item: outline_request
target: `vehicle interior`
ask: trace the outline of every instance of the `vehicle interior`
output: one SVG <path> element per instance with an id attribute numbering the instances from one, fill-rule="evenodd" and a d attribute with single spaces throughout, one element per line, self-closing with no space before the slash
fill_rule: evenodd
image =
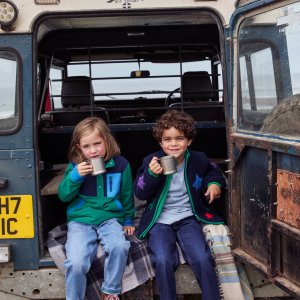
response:
<path id="1" fill-rule="evenodd" d="M 40 156 L 40 169 L 41 205 L 44 239 L 51 228 L 64 221 L 65 207 L 57 198 L 57 185 L 68 162 L 67 154 L 73 128 L 79 121 L 88 116 L 97 116 L 105 120 L 119 144 L 123 156 L 127 158 L 131 164 L 133 177 L 145 156 L 159 149 L 159 144 L 152 138 L 152 127 L 157 118 L 170 109 L 183 110 L 191 114 L 194 118 L 198 133 L 190 148 L 203 151 L 225 171 L 227 153 L 222 64 L 224 59 L 220 21 L 212 12 L 194 9 L 193 11 L 166 12 L 163 17 L 158 13 L 135 12 L 125 15 L 109 13 L 97 16 L 79 15 L 68 15 L 46 16 L 36 24 L 37 70 L 37 137 Z M 226 216 L 224 201 L 216 206 Z"/>

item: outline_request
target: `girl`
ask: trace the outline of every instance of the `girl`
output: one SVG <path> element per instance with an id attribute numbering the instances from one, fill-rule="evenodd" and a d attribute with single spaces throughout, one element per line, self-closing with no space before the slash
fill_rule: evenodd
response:
<path id="1" fill-rule="evenodd" d="M 83 120 L 75 127 L 69 149 L 68 158 L 70 162 L 66 170 L 63 181 L 59 185 L 58 195 L 63 202 L 70 202 L 67 209 L 68 232 L 66 246 L 66 254 L 67 258 L 65 262 L 66 274 L 66 300 L 83 300 L 85 296 L 86 284 L 86 275 L 96 254 L 99 242 L 103 247 L 107 255 L 104 264 L 104 279 L 101 289 L 103 294 L 102 300 L 119 299 L 117 295 L 121 292 L 121 280 L 126 263 L 130 244 L 125 238 L 125 234 L 132 235 L 135 231 L 132 220 L 134 215 L 134 208 L 131 171 L 128 161 L 120 155 L 120 150 L 109 129 L 105 122 L 98 118 L 90 117 Z M 105 160 L 106 173 L 95 176 L 91 175 L 92 167 L 86 160 L 101 156 Z"/>

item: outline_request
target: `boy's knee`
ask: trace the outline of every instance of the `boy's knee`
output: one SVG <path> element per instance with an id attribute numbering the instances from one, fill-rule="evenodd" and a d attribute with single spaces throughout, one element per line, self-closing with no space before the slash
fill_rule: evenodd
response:
<path id="1" fill-rule="evenodd" d="M 208 253 L 204 254 L 196 259 L 194 260 L 196 261 L 191 261 L 190 264 L 198 264 L 205 268 L 213 267 L 214 265 L 214 261 L 212 256 Z"/>
<path id="2" fill-rule="evenodd" d="M 173 268 L 174 269 L 178 267 L 178 263 L 177 260 L 176 260 L 170 256 L 164 255 L 160 255 L 158 256 L 152 256 L 151 259 L 152 263 L 155 267 L 158 266 L 164 266 L 168 267 L 168 266 Z"/>

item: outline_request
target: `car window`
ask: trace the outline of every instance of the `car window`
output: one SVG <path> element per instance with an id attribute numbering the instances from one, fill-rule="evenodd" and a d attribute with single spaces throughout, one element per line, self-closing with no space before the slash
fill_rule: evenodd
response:
<path id="1" fill-rule="evenodd" d="M 239 91 L 237 117 L 237 127 L 240 129 L 264 133 L 272 133 L 286 135 L 295 135 L 300 137 L 300 68 L 298 62 L 298 54 L 300 51 L 300 42 L 297 37 L 300 32 L 300 19 L 299 15 L 300 7 L 299 2 L 279 8 L 269 12 L 265 12 L 245 19 L 241 24 L 238 35 L 239 59 Z"/>
<path id="2" fill-rule="evenodd" d="M 16 55 L 14 52 L 5 50 L 0 50 L 0 132 L 3 133 L 14 131 L 18 127 L 20 120 L 20 113 L 19 108 L 21 100 L 18 85 L 20 73 L 18 71 L 18 60 Z"/>

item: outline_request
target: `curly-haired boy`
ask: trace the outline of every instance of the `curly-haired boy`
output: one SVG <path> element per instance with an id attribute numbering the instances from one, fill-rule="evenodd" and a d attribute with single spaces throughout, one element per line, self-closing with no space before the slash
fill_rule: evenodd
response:
<path id="1" fill-rule="evenodd" d="M 209 204 L 215 199 L 221 197 L 221 190 L 226 184 L 222 173 L 207 157 L 203 152 L 193 151 L 188 149 L 196 133 L 194 119 L 183 111 L 170 110 L 161 116 L 154 126 L 153 133 L 160 145 L 162 150 L 147 156 L 139 170 L 134 185 L 135 194 L 138 199 L 147 200 L 146 208 L 141 218 L 138 230 L 139 238 L 148 238 L 152 264 L 156 271 L 156 280 L 161 300 L 176 300 L 176 286 L 174 273 L 179 264 L 179 257 L 176 242 L 181 249 L 186 262 L 190 265 L 202 290 L 202 300 L 216 300 L 220 299 L 217 276 L 214 267 L 214 262 L 202 231 L 203 225 L 208 223 L 220 224 L 224 221 L 214 212 L 210 209 Z M 166 155 L 174 156 L 177 162 L 177 172 L 170 175 L 163 175 L 163 171 L 158 158 Z"/>

